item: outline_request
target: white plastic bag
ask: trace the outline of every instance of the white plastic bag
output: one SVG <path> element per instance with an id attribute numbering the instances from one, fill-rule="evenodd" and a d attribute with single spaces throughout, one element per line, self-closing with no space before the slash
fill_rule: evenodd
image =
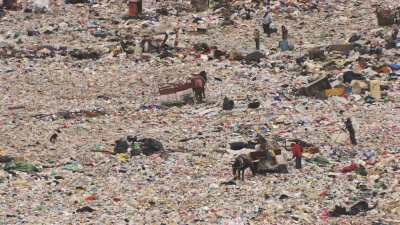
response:
<path id="1" fill-rule="evenodd" d="M 33 3 L 33 4 L 32 8 L 33 12 L 38 13 L 43 13 L 49 11 L 50 7 L 49 9 L 49 2 L 50 4 L 49 0 L 35 0 Z"/>

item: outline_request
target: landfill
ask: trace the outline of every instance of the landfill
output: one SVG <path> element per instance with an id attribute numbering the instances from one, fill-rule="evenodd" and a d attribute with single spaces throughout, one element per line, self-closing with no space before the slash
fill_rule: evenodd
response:
<path id="1" fill-rule="evenodd" d="M 222 1 L 181 0 L 177 1 L 27 0 L 3 0 L 0 15 L 0 224 L 154 224 L 158 225 L 209 224 L 231 225 L 264 224 L 358 224 L 391 225 L 400 224 L 400 80 L 400 3 L 392 0 L 344 0 Z M 285 173 L 252 174 L 250 170 L 245 171 L 243 180 L 233 178 L 232 165 L 238 155 L 257 151 L 256 140 L 260 135 L 265 137 L 277 163 L 284 166 Z M 294 161 L 290 149 L 293 140 L 303 148 L 302 155 Z M 267 11 L 273 22 L 267 26 L 263 19 Z M 281 26 L 288 30 L 281 35 Z M 260 37 L 254 38 L 255 29 Z"/>

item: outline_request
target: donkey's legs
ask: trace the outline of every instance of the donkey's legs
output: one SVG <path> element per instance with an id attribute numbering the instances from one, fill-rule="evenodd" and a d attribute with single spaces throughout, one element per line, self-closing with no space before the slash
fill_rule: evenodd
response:
<path id="1" fill-rule="evenodd" d="M 201 90 L 197 89 L 195 89 L 196 96 L 196 100 L 200 103 L 202 102 L 202 95 Z"/>

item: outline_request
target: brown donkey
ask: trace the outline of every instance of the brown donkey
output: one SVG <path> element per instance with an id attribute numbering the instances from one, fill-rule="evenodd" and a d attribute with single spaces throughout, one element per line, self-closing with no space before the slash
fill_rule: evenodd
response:
<path id="1" fill-rule="evenodd" d="M 205 87 L 207 80 L 207 75 L 205 71 L 202 71 L 198 74 L 196 74 L 192 76 L 191 81 L 193 92 L 197 101 L 200 102 L 202 102 L 205 97 Z"/>

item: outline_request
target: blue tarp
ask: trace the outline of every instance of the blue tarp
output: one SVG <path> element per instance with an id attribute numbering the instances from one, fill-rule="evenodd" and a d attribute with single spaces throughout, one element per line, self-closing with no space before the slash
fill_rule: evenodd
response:
<path id="1" fill-rule="evenodd" d="M 283 41 L 279 41 L 279 47 L 281 50 L 282 51 L 288 51 L 289 49 L 289 45 L 287 40 L 281 40 Z"/>
<path id="2" fill-rule="evenodd" d="M 399 70 L 400 68 L 400 64 L 389 64 L 389 67 L 393 70 Z"/>

